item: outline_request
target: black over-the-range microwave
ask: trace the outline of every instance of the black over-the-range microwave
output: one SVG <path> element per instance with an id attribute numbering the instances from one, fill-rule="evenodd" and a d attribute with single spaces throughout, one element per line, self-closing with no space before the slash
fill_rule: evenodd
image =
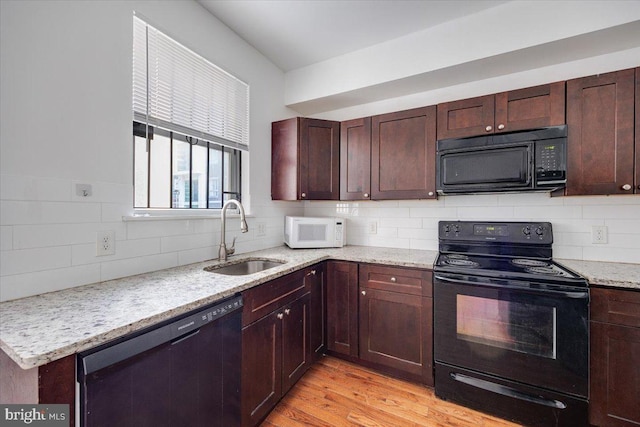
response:
<path id="1" fill-rule="evenodd" d="M 566 160 L 567 126 L 563 125 L 516 132 L 466 138 L 437 140 L 437 190 L 439 194 L 453 194 L 493 192 L 538 191 L 552 191 L 564 187 L 566 182 Z"/>

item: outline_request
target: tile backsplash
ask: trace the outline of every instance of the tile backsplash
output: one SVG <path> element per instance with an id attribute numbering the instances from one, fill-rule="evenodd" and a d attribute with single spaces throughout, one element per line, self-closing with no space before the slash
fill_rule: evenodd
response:
<path id="1" fill-rule="evenodd" d="M 439 220 L 536 221 L 547 221 L 552 223 L 554 234 L 554 258 L 640 263 L 640 196 L 566 197 L 552 197 L 545 193 L 520 193 L 515 194 L 458 195 L 441 197 L 437 200 L 396 201 L 320 202 L 305 202 L 305 216 L 339 216 L 347 218 L 347 243 L 353 245 L 377 246 L 437 250 L 437 225 Z M 603 225 L 607 227 L 608 240 L 606 244 L 592 244 L 591 231 L 593 225 Z"/>
<path id="2" fill-rule="evenodd" d="M 92 182 L 93 194 L 89 197 L 76 196 L 74 181 L 2 174 L 0 181 L 2 198 L 0 205 L 0 301 L 8 300 L 216 258 L 220 237 L 219 217 L 123 221 L 123 216 L 133 215 L 131 185 Z M 248 234 L 240 234 L 238 218 L 229 218 L 227 240 L 237 237 L 237 254 L 282 245 L 283 215 L 338 216 L 347 218 L 347 244 L 357 245 L 437 250 L 437 224 L 439 220 L 550 221 L 554 229 L 554 257 L 561 258 L 640 263 L 640 196 L 580 197 L 552 197 L 543 193 L 446 196 L 436 200 L 339 202 L 265 202 L 252 204 Z M 110 230 L 115 232 L 116 255 L 96 256 L 97 231 Z M 591 229 L 594 224 L 607 226 L 608 240 L 606 244 L 592 244 Z M 265 224 L 266 235 L 258 236 L 257 222 Z"/>

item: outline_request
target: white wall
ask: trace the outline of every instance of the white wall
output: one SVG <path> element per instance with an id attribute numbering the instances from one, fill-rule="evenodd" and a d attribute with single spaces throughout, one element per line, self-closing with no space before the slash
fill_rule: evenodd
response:
<path id="1" fill-rule="evenodd" d="M 238 220 L 229 221 L 228 240 L 238 234 L 238 253 L 280 245 L 282 233 L 282 216 L 286 213 L 301 214 L 302 204 L 270 202 L 270 122 L 296 115 L 284 107 L 283 73 L 194 1 L 4 1 L 0 1 L 1 29 L 0 224 L 0 301 L 216 258 L 221 224 L 218 219 L 189 219 L 122 222 L 122 216 L 133 214 L 131 108 L 131 80 L 132 18 L 134 10 L 159 28 L 224 69 L 250 84 L 251 98 L 251 148 L 248 175 L 251 183 L 243 194 L 253 215 L 249 220 L 250 233 L 240 235 Z M 116 234 L 116 255 L 96 257 L 96 234 L 97 230 L 114 230 Z M 76 183 L 92 184 L 94 195 L 86 198 L 75 196 Z M 256 236 L 256 222 L 267 224 L 267 236 Z"/>

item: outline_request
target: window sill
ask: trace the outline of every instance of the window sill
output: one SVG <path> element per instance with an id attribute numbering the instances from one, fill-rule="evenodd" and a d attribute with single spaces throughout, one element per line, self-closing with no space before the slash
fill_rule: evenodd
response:
<path id="1" fill-rule="evenodd" d="M 186 220 L 197 219 L 220 219 L 221 210 L 217 210 L 213 211 L 209 210 L 210 213 L 194 212 L 187 211 L 179 212 L 169 212 L 163 211 L 150 213 L 150 212 L 139 213 L 122 217 L 123 222 L 148 221 Z M 239 213 L 229 208 L 228 207 L 226 217 L 231 218 L 239 217 Z M 246 214 L 247 219 L 254 216 L 250 214 Z"/>

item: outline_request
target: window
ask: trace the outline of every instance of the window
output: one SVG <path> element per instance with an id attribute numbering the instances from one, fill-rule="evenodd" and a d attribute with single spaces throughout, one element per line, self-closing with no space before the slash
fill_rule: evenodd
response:
<path id="1" fill-rule="evenodd" d="M 229 74 L 138 18 L 134 16 L 133 78 L 134 208 L 219 209 L 228 198 L 241 199 L 241 163 L 242 151 L 248 151 L 249 99 L 248 85 Z"/>

